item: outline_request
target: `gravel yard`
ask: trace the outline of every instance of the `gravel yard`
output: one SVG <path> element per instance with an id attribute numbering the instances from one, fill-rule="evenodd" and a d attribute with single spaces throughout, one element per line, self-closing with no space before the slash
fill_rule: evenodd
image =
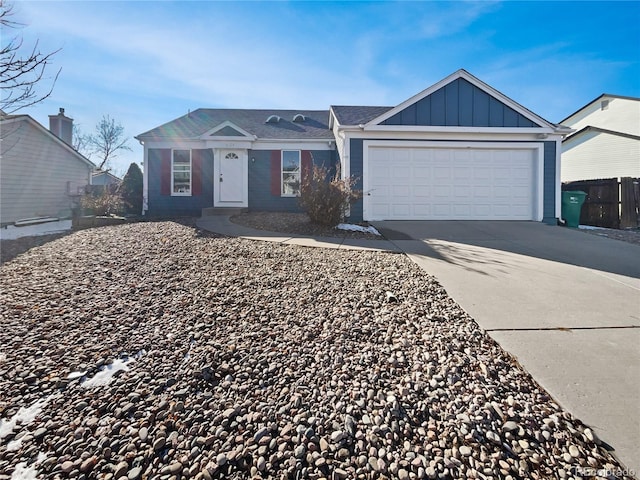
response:
<path id="1" fill-rule="evenodd" d="M 524 479 L 623 478 L 622 470 L 593 431 L 562 409 L 448 297 L 440 285 L 401 254 L 309 248 L 202 234 L 192 227 L 174 222 L 151 222 L 79 231 L 32 249 L 0 267 L 0 479 L 60 478 L 148 479 L 210 478 L 331 479 Z"/>

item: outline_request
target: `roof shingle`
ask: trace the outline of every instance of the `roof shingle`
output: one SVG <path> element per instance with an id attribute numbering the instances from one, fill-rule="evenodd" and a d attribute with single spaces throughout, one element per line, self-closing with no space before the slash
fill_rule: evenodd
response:
<path id="1" fill-rule="evenodd" d="M 145 139 L 190 138 L 197 138 L 224 122 L 228 121 L 260 139 L 333 139 L 333 134 L 328 126 L 329 112 L 325 110 L 298 110 L 246 109 L 198 109 L 192 112 L 137 136 L 136 138 Z M 281 117 L 280 121 L 276 123 L 264 123 L 271 114 Z M 305 115 L 305 121 L 293 123 L 293 118 L 297 114 Z"/>

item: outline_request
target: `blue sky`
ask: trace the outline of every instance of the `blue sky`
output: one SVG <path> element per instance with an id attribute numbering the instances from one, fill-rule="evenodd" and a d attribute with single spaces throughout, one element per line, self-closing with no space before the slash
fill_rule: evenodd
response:
<path id="1" fill-rule="evenodd" d="M 27 24 L 22 31 L 27 48 L 38 38 L 43 52 L 62 48 L 54 57 L 51 72 L 63 68 L 50 98 L 38 105 L 21 110 L 48 127 L 48 116 L 63 107 L 84 133 L 91 133 L 102 116 L 108 114 L 123 125 L 133 152 L 124 152 L 112 165 L 116 173 L 124 173 L 131 162 L 142 162 L 142 147 L 132 137 L 200 107 L 326 109 L 331 105 L 396 105 L 462 67 L 521 104 L 552 122 L 558 122 L 603 92 L 640 97 L 640 2 L 631 2 L 255 2 L 158 2 L 16 1 L 14 19 Z"/>

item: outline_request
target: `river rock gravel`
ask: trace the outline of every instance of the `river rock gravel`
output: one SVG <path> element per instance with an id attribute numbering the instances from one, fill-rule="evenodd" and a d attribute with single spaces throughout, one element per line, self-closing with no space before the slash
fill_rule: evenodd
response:
<path id="1" fill-rule="evenodd" d="M 594 431 L 565 411 L 448 296 L 439 284 L 401 254 L 321 249 L 212 236 L 176 222 L 151 222 L 79 231 L 35 248 L 0 267 L 0 478 L 93 479 L 480 479 L 623 478 L 624 471 Z"/>

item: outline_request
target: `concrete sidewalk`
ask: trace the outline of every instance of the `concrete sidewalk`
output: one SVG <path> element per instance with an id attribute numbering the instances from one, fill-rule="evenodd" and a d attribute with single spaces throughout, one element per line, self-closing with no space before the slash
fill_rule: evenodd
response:
<path id="1" fill-rule="evenodd" d="M 196 221 L 196 225 L 201 229 L 227 236 L 238 237 L 255 240 L 268 241 L 280 243 L 311 247 L 317 247 L 335 249 L 368 250 L 402 253 L 399 247 L 389 240 L 383 239 L 356 239 L 341 237 L 310 237 L 259 230 L 247 227 L 231 222 L 228 216 L 222 215 L 213 215 L 200 218 Z"/>
<path id="2" fill-rule="evenodd" d="M 419 265 L 437 278 L 451 296 L 506 350 L 513 354 L 524 367 L 562 406 L 594 429 L 601 439 L 611 445 L 621 462 L 637 474 L 640 470 L 640 246 L 591 235 L 574 230 L 531 222 L 433 222 L 375 222 L 375 226 Z"/>

